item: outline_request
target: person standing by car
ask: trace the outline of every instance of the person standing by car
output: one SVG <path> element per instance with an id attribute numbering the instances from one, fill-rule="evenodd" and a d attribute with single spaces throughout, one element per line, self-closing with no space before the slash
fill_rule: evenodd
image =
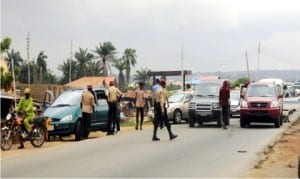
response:
<path id="1" fill-rule="evenodd" d="M 82 119 L 82 124 L 83 124 L 81 128 L 82 129 L 81 132 L 84 139 L 87 139 L 90 131 L 89 132 L 90 128 L 91 120 L 92 116 L 94 116 L 95 111 L 94 106 L 95 108 L 95 98 L 93 94 L 92 85 L 88 85 L 87 87 L 87 91 L 83 92 L 81 101 Z M 80 139 L 81 138 L 77 139 L 80 140 Z"/>
<path id="2" fill-rule="evenodd" d="M 25 88 L 24 93 L 25 97 L 24 95 L 20 100 L 16 109 L 16 112 L 23 112 L 25 116 L 23 120 L 25 128 L 28 133 L 27 137 L 28 136 L 30 136 L 32 131 L 32 129 L 30 125 L 31 121 L 32 123 L 35 116 L 33 105 L 33 100 L 31 96 L 30 95 L 30 90 L 29 88 Z M 20 141 L 20 146 L 17 148 L 21 149 L 25 147 L 24 146 L 22 139 Z"/>
<path id="3" fill-rule="evenodd" d="M 154 121 L 156 117 L 157 119 L 157 111 L 156 100 L 155 102 L 156 98 L 156 93 L 158 89 L 160 86 L 160 81 L 161 80 L 157 79 L 155 80 L 155 84 L 152 88 L 153 98 L 154 114 Z M 160 129 L 164 128 L 163 127 L 163 121 L 160 121 L 159 126 L 160 124 Z"/>
<path id="4" fill-rule="evenodd" d="M 122 96 L 122 92 L 117 88 L 114 86 L 114 82 L 112 80 L 109 84 L 110 86 L 108 90 L 108 102 L 109 106 L 108 115 L 108 120 L 107 135 L 112 135 L 114 134 L 115 126 L 117 122 L 117 106 L 118 98 Z"/>
<path id="5" fill-rule="evenodd" d="M 135 99 L 136 115 L 136 122 L 135 129 L 138 130 L 139 122 L 139 113 L 141 117 L 140 124 L 140 130 L 142 130 L 142 128 L 144 117 L 144 111 L 145 101 L 145 97 L 144 82 L 140 81 L 142 82 L 139 82 L 139 90 L 138 88 L 135 92 Z"/>
<path id="6" fill-rule="evenodd" d="M 170 124 L 167 116 L 167 112 L 168 100 L 167 91 L 165 87 L 166 85 L 166 83 L 164 79 L 161 79 L 160 82 L 160 86 L 157 91 L 156 93 L 156 97 L 155 102 L 157 113 L 157 117 L 154 121 L 154 130 L 152 139 L 153 141 L 157 141 L 161 140 L 157 137 L 157 130 L 158 126 L 160 123 L 160 121 L 163 121 L 168 130 L 169 136 L 171 141 L 177 137 L 177 135 L 172 133 Z"/>
<path id="7" fill-rule="evenodd" d="M 229 101 L 230 97 L 230 90 L 227 79 L 224 81 L 219 93 L 219 100 L 222 111 L 223 127 L 223 129 L 227 129 L 227 127 L 225 127 L 229 125 L 229 115 L 230 105 Z"/>

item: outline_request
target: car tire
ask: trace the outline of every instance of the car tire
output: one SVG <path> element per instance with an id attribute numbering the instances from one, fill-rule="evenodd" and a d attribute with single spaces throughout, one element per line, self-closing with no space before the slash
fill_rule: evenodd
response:
<path id="1" fill-rule="evenodd" d="M 189 125 L 189 127 L 194 127 L 195 125 L 195 118 L 191 117 L 188 119 Z"/>
<path id="2" fill-rule="evenodd" d="M 275 128 L 280 128 L 280 117 L 279 117 L 275 120 L 274 124 Z"/>
<path id="3" fill-rule="evenodd" d="M 241 128 L 245 128 L 246 126 L 246 122 L 244 118 L 240 117 L 240 126 Z"/>
<path id="4" fill-rule="evenodd" d="M 75 132 L 74 130 L 75 136 L 75 141 L 79 141 L 81 137 L 81 122 L 79 119 L 76 123 L 75 128 Z"/>
<path id="5" fill-rule="evenodd" d="M 173 118 L 174 123 L 179 124 L 177 123 L 181 123 L 182 119 L 182 114 L 180 110 L 178 109 L 177 109 L 174 111 Z"/>

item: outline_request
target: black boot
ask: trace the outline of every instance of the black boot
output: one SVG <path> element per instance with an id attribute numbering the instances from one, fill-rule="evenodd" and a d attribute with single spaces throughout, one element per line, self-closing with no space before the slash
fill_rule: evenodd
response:
<path id="1" fill-rule="evenodd" d="M 156 136 L 158 126 L 156 127 L 155 125 L 154 129 L 152 141 L 160 141 L 160 140 L 157 136 L 157 134 Z"/>
<path id="2" fill-rule="evenodd" d="M 168 129 L 168 133 L 169 133 L 170 140 L 172 140 L 178 137 L 177 136 L 177 135 L 172 133 L 171 128 L 171 127 L 166 128 Z"/>
<path id="3" fill-rule="evenodd" d="M 23 149 L 24 147 L 24 146 L 23 142 L 19 144 L 21 145 L 17 148 L 19 149 Z"/>

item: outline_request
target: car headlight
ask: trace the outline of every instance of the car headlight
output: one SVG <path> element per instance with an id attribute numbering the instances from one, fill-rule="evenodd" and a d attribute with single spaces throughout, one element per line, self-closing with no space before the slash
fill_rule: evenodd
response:
<path id="1" fill-rule="evenodd" d="M 61 119 L 61 122 L 67 122 L 72 121 L 72 115 L 68 115 L 64 117 Z"/>
<path id="2" fill-rule="evenodd" d="M 248 105 L 246 101 L 242 101 L 241 106 L 243 108 L 248 108 Z"/>
<path id="3" fill-rule="evenodd" d="M 212 106 L 213 109 L 220 108 L 220 104 L 218 102 L 214 102 L 213 101 Z"/>
<path id="4" fill-rule="evenodd" d="M 272 101 L 270 107 L 273 108 L 277 108 L 279 106 L 279 102 L 277 101 Z"/>

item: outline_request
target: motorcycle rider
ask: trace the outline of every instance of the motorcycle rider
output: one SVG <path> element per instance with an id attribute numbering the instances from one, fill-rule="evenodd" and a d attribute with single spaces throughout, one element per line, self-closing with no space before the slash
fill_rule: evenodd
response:
<path id="1" fill-rule="evenodd" d="M 30 90 L 29 88 L 25 88 L 24 93 L 25 97 L 24 95 L 20 100 L 16 109 L 16 112 L 23 112 L 25 116 L 23 120 L 25 128 L 29 135 L 28 135 L 29 137 L 32 131 L 30 124 L 33 120 L 35 116 L 33 105 L 33 99 L 30 95 Z M 18 147 L 19 149 L 24 148 L 24 145 L 22 140 L 20 140 L 20 146 Z"/>

